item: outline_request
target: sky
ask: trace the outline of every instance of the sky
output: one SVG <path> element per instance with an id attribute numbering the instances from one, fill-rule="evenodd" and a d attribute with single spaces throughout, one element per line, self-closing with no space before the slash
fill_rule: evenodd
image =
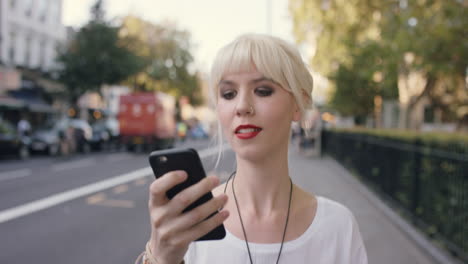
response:
<path id="1" fill-rule="evenodd" d="M 195 68 L 201 72 L 208 73 L 217 51 L 223 46 L 238 36 L 245 33 L 265 33 L 275 35 L 293 43 L 292 24 L 288 9 L 288 0 L 104 0 L 107 19 L 122 17 L 129 14 L 138 16 L 155 23 L 159 23 L 169 20 L 176 23 L 181 30 L 191 31 L 193 47 L 192 51 L 195 61 Z M 79 27 L 83 25 L 89 20 L 90 8 L 96 0 L 63 0 L 63 23 L 67 26 Z M 314 88 L 313 97 L 316 102 L 323 103 L 328 96 L 328 83 L 325 78 L 314 72 Z M 307 48 L 302 46 L 300 50 L 305 61 L 309 62 Z"/>
<path id="2" fill-rule="evenodd" d="M 292 24 L 289 18 L 288 7 L 288 0 L 104 0 L 107 19 L 130 14 L 139 16 L 152 22 L 159 23 L 166 20 L 176 22 L 179 28 L 190 31 L 192 35 L 192 42 L 194 46 L 192 51 L 195 58 L 195 67 L 204 72 L 208 72 L 217 50 L 242 33 L 270 33 L 294 43 L 292 28 Z M 96 0 L 64 0 L 63 13 L 63 23 L 67 26 L 79 27 L 88 21 L 90 7 Z M 271 27 L 269 27 L 268 11 L 271 10 Z"/>

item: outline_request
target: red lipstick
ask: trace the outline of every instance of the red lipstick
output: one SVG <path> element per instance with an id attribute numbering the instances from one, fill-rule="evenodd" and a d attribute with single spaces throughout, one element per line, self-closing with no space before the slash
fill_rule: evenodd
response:
<path id="1" fill-rule="evenodd" d="M 248 124 L 246 125 L 241 125 L 236 128 L 235 131 L 236 136 L 240 139 L 249 139 L 253 138 L 259 134 L 262 130 L 262 128 L 252 125 Z"/>

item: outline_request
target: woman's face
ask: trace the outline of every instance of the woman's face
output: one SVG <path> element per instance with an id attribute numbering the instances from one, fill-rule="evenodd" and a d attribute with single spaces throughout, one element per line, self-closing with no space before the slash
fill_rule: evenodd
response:
<path id="1" fill-rule="evenodd" d="M 218 85 L 218 98 L 217 111 L 224 135 L 230 143 L 234 151 L 239 155 L 248 159 L 256 159 L 261 158 L 275 150 L 282 147 L 286 147 L 289 142 L 289 134 L 292 121 L 298 121 L 300 118 L 300 113 L 293 97 L 292 94 L 273 81 L 268 79 L 261 73 L 256 70 L 246 72 L 232 73 L 224 76 Z"/>

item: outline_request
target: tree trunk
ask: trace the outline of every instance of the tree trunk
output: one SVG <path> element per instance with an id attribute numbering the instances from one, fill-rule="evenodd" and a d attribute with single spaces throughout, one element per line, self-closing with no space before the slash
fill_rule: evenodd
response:
<path id="1" fill-rule="evenodd" d="M 422 91 L 419 95 L 414 95 L 410 100 L 407 111 L 407 128 L 419 130 L 420 128 L 421 123 L 416 120 L 413 119 L 413 112 L 418 103 L 422 100 L 421 99 L 429 95 L 430 92 L 435 85 L 436 81 L 436 79 L 432 74 L 428 73 L 425 78 L 426 80 L 424 87 Z M 413 124 L 414 126 L 410 125 Z"/>
<path id="2" fill-rule="evenodd" d="M 409 125 L 412 120 L 412 115 L 414 108 L 420 100 L 430 92 L 434 86 L 436 81 L 436 77 L 429 73 L 425 74 L 421 72 L 415 71 L 406 71 L 404 70 L 400 72 L 398 80 L 399 99 L 400 105 L 399 123 L 398 127 L 401 129 L 408 129 L 411 127 Z"/>

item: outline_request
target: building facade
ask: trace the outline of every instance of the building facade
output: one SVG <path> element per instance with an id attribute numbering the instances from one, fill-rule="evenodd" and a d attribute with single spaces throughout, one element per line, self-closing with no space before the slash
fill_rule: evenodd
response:
<path id="1" fill-rule="evenodd" d="M 9 68 L 20 67 L 36 70 L 43 72 L 49 72 L 57 68 L 55 60 L 57 53 L 57 47 L 65 41 L 66 36 L 66 32 L 62 22 L 62 0 L 0 0 L 0 60 L 1 64 Z"/>

